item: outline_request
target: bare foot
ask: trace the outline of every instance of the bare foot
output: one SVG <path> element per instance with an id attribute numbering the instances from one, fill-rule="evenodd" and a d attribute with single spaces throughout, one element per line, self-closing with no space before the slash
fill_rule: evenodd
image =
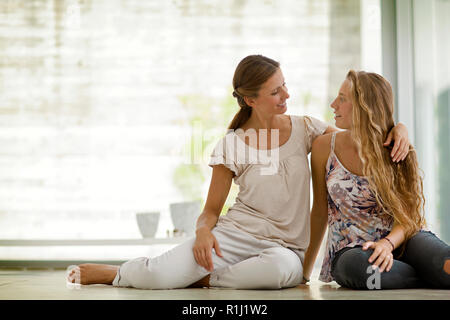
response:
<path id="1" fill-rule="evenodd" d="M 198 281 L 190 285 L 189 288 L 198 288 L 209 287 L 209 285 L 210 275 L 208 275 Z"/>
<path id="2" fill-rule="evenodd" d="M 69 273 L 68 280 L 69 282 L 74 283 L 86 285 L 91 284 L 107 284 L 111 285 L 117 273 L 119 266 L 102 264 L 80 264 Z"/>

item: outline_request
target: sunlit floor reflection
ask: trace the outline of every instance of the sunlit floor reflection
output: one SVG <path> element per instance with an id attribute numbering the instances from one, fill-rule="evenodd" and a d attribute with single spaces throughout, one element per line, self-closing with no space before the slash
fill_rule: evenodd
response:
<path id="1" fill-rule="evenodd" d="M 202 289 L 150 290 L 143 290 L 131 288 L 119 288 L 108 285 L 79 285 L 66 283 L 66 270 L 30 270 L 26 271 L 14 270 L 0 270 L 0 284 L 3 288 L 0 292 L 0 299 L 50 299 L 54 300 L 75 299 L 96 299 L 100 297 L 104 300 L 117 299 L 125 300 L 129 299 L 136 300 L 146 299 L 177 300 L 300 300 L 381 300 L 416 299 L 425 300 L 429 299 L 450 300 L 447 290 L 418 289 L 398 290 L 366 290 L 362 291 L 352 290 L 340 287 L 334 282 L 327 284 L 314 280 L 309 284 L 281 290 L 245 290 L 223 289 Z"/>

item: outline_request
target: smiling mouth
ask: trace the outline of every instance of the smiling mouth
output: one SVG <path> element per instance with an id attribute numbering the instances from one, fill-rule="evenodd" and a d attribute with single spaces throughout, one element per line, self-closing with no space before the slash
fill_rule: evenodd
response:
<path id="1" fill-rule="evenodd" d="M 282 104 L 278 104 L 277 106 L 279 107 L 283 107 L 286 106 L 286 102 Z"/>

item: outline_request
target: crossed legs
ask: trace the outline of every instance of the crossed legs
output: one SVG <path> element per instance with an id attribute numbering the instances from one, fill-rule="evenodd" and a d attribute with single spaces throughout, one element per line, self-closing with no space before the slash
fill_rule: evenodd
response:
<path id="1" fill-rule="evenodd" d="M 428 287 L 437 288 L 450 288 L 450 247 L 431 232 L 427 231 L 420 231 L 408 241 L 403 255 L 399 258 L 395 259 L 391 271 L 380 273 L 380 289 L 399 289 Z M 337 254 L 333 262 L 332 274 L 338 284 L 342 286 L 354 289 L 369 289 L 367 282 L 371 274 L 370 269 L 371 265 L 368 260 L 374 250 L 363 251 L 361 247 L 345 248 Z"/>

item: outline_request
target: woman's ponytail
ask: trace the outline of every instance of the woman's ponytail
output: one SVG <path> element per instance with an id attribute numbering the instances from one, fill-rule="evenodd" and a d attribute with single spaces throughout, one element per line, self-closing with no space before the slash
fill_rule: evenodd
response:
<path id="1" fill-rule="evenodd" d="M 240 109 L 236 114 L 228 127 L 228 129 L 236 130 L 244 125 L 252 115 L 252 107 L 246 104 L 244 97 L 257 97 L 260 89 L 263 84 L 276 72 L 280 65 L 279 63 L 269 58 L 259 55 L 250 55 L 243 59 L 237 66 L 233 79 L 233 89 L 234 87 L 233 95 L 237 100 Z"/>

